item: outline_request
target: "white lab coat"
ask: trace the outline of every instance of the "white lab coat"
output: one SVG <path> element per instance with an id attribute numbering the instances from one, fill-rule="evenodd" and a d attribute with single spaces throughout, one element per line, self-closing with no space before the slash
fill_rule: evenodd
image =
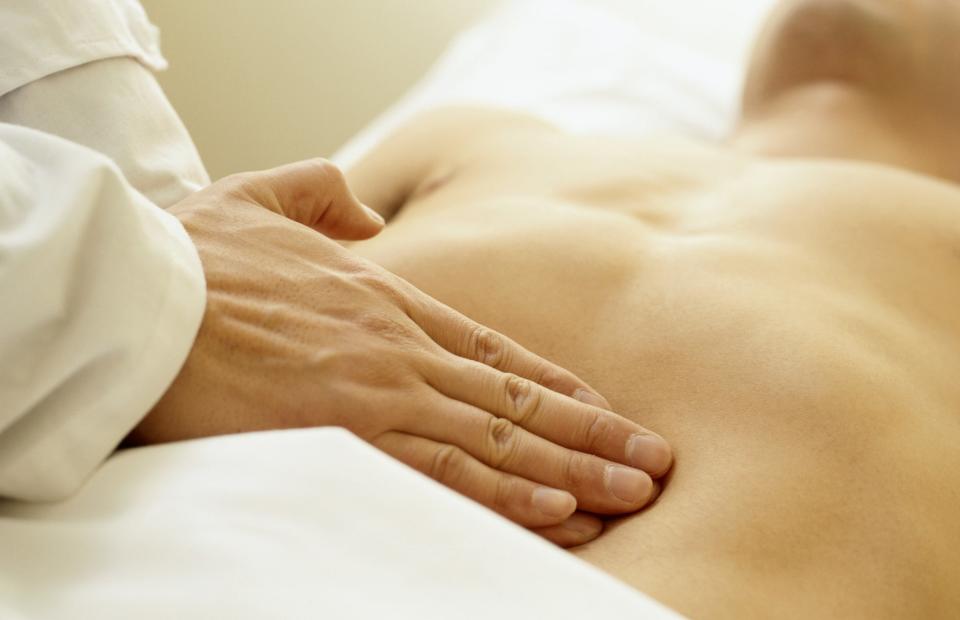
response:
<path id="1" fill-rule="evenodd" d="M 205 307 L 205 284 L 197 252 L 177 219 L 161 209 L 210 182 L 188 135 L 149 71 L 165 66 L 157 45 L 156 32 L 135 0 L 5 0 L 0 6 L 0 496 L 29 500 L 57 500 L 74 492 L 146 413 L 174 379 L 191 347 Z"/>

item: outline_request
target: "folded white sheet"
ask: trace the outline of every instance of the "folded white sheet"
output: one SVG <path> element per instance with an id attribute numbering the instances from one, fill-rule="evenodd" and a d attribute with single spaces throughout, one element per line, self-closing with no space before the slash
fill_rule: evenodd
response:
<path id="1" fill-rule="evenodd" d="M 400 464 L 340 429 L 315 429 L 240 435 L 126 451 L 112 458 L 77 496 L 59 505 L 0 504 L 0 619 L 105 619 L 384 618 L 488 619 L 493 618 L 677 618 L 662 606 L 560 550 Z"/>

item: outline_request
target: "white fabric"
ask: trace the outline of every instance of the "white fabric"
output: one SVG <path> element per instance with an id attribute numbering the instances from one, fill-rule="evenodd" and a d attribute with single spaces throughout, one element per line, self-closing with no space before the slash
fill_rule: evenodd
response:
<path id="1" fill-rule="evenodd" d="M 164 68 L 166 64 L 159 51 L 157 30 L 147 19 L 140 4 L 135 0 L 4 0 L 0 5 L 0 96 L 26 84 L 57 72 L 100 59 L 129 56 L 154 69 Z"/>
<path id="2" fill-rule="evenodd" d="M 176 218 L 162 211 L 130 187 L 114 164 L 95 152 L 62 139 L 26 128 L 0 123 L 0 317 L 0 495 L 35 500 L 60 498 L 74 492 L 161 396 L 178 371 L 190 349 L 204 310 L 205 290 L 202 269 L 195 248 Z"/>
<path id="3" fill-rule="evenodd" d="M 740 0 L 735 3 L 706 0 L 596 0 L 587 3 L 574 0 L 514 0 L 456 38 L 430 71 L 408 94 L 345 145 L 332 159 L 343 167 L 350 167 L 383 138 L 415 114 L 429 108 L 447 105 L 475 105 L 507 108 L 529 113 L 573 133 L 640 137 L 658 132 L 677 132 L 708 139 L 719 139 L 729 131 L 738 111 L 738 97 L 750 42 L 773 0 Z"/>
<path id="4" fill-rule="evenodd" d="M 157 205 L 166 208 L 207 185 L 210 181 L 190 136 L 151 72 L 143 65 L 127 56 L 102 59 L 67 69 L 25 85 L 0 98 L 0 122 L 25 126 L 59 136 L 101 152 L 116 163 L 129 183 Z"/>
<path id="5" fill-rule="evenodd" d="M 536 537 L 398 463 L 340 429 L 315 429 L 241 435 L 128 451 L 112 458 L 76 497 L 55 506 L 0 503 L 0 617 L 13 619 L 246 618 L 424 619 L 647 618 L 667 620 L 678 617 L 660 605 Z"/>
<path id="6" fill-rule="evenodd" d="M 163 68 L 154 28 L 133 0 L 6 0 L 0 8 L 0 317 L 0 495 L 32 500 L 55 499 L 75 491 L 158 399 L 176 375 L 191 346 L 203 312 L 205 293 L 203 275 L 195 249 L 177 220 L 159 210 L 128 184 L 132 181 L 153 202 L 167 207 L 209 181 L 189 137 L 147 68 Z M 102 155 L 77 145 L 84 144 L 101 151 Z"/>

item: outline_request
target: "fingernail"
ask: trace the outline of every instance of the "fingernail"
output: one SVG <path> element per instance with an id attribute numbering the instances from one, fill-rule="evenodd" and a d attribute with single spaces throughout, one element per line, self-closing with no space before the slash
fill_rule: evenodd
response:
<path id="1" fill-rule="evenodd" d="M 382 215 L 366 205 L 362 205 L 366 212 L 369 217 L 376 222 L 381 225 L 385 225 L 385 220 Z"/>
<path id="2" fill-rule="evenodd" d="M 597 407 L 609 410 L 611 409 L 610 404 L 603 398 L 589 391 L 579 387 L 574 393 L 574 398 L 586 404 Z"/>
<path id="3" fill-rule="evenodd" d="M 546 516 L 552 518 L 562 518 L 571 514 L 576 509 L 576 501 L 571 494 L 562 491 L 545 487 L 539 487 L 534 490 L 532 497 L 533 506 L 540 512 Z"/>
<path id="4" fill-rule="evenodd" d="M 648 498 L 652 489 L 652 479 L 644 473 L 630 468 L 614 465 L 607 465 L 605 472 L 605 483 L 607 490 L 622 501 L 633 504 L 642 502 Z"/>
<path id="5" fill-rule="evenodd" d="M 665 440 L 658 436 L 650 434 L 634 434 L 628 441 L 626 447 L 626 455 L 630 464 L 654 475 L 663 474 L 669 467 L 672 459 L 670 447 Z"/>

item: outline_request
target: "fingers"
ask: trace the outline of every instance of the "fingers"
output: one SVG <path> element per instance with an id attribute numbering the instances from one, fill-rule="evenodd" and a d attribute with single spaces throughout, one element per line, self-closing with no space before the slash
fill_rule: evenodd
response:
<path id="1" fill-rule="evenodd" d="M 530 352 L 508 338 L 475 322 L 445 305 L 423 294 L 408 284 L 415 294 L 408 295 L 412 302 L 408 310 L 409 314 L 435 342 L 448 351 L 460 357 L 476 361 L 505 372 L 509 372 L 531 380 L 547 388 L 601 408 L 611 409 L 609 402 L 572 373 Z"/>
<path id="2" fill-rule="evenodd" d="M 497 512 L 507 518 L 526 527 L 545 527 L 562 523 L 574 512 L 576 505 L 574 498 L 568 493 L 537 484 L 519 477 L 495 470 L 481 463 L 464 451 L 452 445 L 398 432 L 387 432 L 373 440 L 374 445 L 395 458 L 454 490 Z"/>
<path id="3" fill-rule="evenodd" d="M 389 432 L 375 439 L 373 443 L 382 450 L 458 492 L 475 500 L 520 525 L 531 528 L 533 532 L 562 547 L 569 547 L 584 544 L 598 537 L 603 530 L 603 522 L 596 517 L 580 512 L 574 512 L 574 503 L 568 494 L 534 484 L 490 470 L 453 446 L 397 432 Z M 537 507 L 542 504 L 546 507 L 546 513 Z"/>
<path id="4" fill-rule="evenodd" d="M 654 484 L 649 475 L 637 469 L 626 467 L 598 457 L 562 447 L 530 432 L 502 417 L 497 417 L 470 405 L 443 396 L 438 402 L 429 401 L 430 415 L 416 416 L 403 431 L 443 443 L 457 446 L 490 468 L 572 493 L 580 509 L 600 514 L 621 514 L 638 510 L 651 500 Z"/>
<path id="5" fill-rule="evenodd" d="M 599 518 L 580 512 L 576 512 L 562 523 L 557 525 L 534 529 L 533 532 L 561 547 L 568 548 L 584 544 L 597 538 L 604 529 L 604 524 Z"/>
<path id="6" fill-rule="evenodd" d="M 330 162 L 320 159 L 312 159 L 293 163 L 267 170 L 242 174 L 231 177 L 249 197 L 263 206 L 316 230 L 334 239 L 351 240 L 365 239 L 376 235 L 384 226 L 384 219 L 371 209 L 360 203 L 349 188 L 342 172 Z"/>
<path id="7" fill-rule="evenodd" d="M 450 358 L 449 363 L 438 362 L 426 371 L 427 379 L 437 390 L 453 399 L 466 403 L 512 423 L 555 444 L 641 469 L 653 477 L 660 477 L 668 471 L 672 463 L 672 454 L 668 444 L 660 437 L 637 424 L 610 411 L 574 400 L 547 389 L 517 375 L 500 372 L 478 363 Z"/>

